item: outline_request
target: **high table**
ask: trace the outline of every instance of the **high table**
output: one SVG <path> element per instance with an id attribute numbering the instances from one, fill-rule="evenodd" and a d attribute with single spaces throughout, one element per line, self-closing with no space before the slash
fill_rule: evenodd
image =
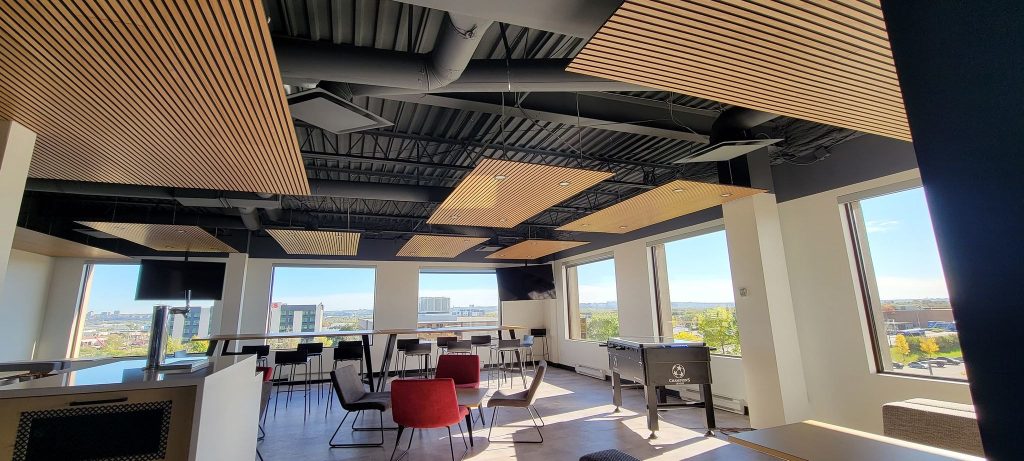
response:
<path id="1" fill-rule="evenodd" d="M 796 461 L 839 461 L 882 460 L 917 461 L 982 460 L 982 458 L 833 425 L 811 420 L 802 422 L 730 435 L 729 441 L 783 460 Z"/>
<path id="2" fill-rule="evenodd" d="M 266 340 L 273 339 L 331 337 L 360 336 L 366 366 L 368 383 L 371 390 L 382 391 L 386 383 L 386 379 L 397 342 L 398 335 L 408 334 L 435 333 L 461 333 L 498 331 L 498 339 L 502 339 L 502 333 L 507 330 L 511 339 L 516 339 L 515 329 L 527 329 L 523 326 L 507 325 L 472 326 L 431 328 L 390 329 L 307 332 L 256 333 L 224 334 L 212 335 L 208 337 L 193 337 L 190 341 L 209 341 L 206 356 L 224 355 L 231 341 L 250 340 Z M 370 340 L 372 335 L 387 335 L 388 337 L 379 374 L 382 378 L 375 385 L 370 347 Z"/>

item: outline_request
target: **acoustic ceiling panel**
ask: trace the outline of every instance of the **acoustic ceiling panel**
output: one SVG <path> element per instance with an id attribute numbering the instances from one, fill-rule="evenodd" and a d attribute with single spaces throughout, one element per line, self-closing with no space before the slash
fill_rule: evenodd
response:
<path id="1" fill-rule="evenodd" d="M 0 113 L 0 118 L 17 121 L 38 134 L 29 174 L 33 177 L 111 183 L 308 195 L 308 184 L 271 43 L 262 2 L 254 0 L 218 1 L 51 0 L 47 1 L 0 0 Z"/>
<path id="2" fill-rule="evenodd" d="M 613 233 L 626 233 L 661 222 L 762 192 L 762 190 L 729 185 L 680 180 L 676 180 L 659 187 L 645 192 L 560 227 L 556 230 L 571 231 Z"/>
<path id="3" fill-rule="evenodd" d="M 236 252 L 236 250 L 199 227 L 188 225 L 145 224 L 131 223 L 103 222 L 90 222 L 78 221 L 77 223 L 158 251 L 171 251 L 229 253 Z"/>
<path id="4" fill-rule="evenodd" d="M 300 230 L 268 229 L 267 231 L 288 254 L 309 255 L 322 255 L 353 256 L 357 254 L 361 234 L 354 232 L 312 231 Z"/>
<path id="5" fill-rule="evenodd" d="M 594 36 L 568 67 L 570 71 L 653 87 L 788 116 L 904 140 L 911 137 L 884 22 L 878 0 L 850 1 L 804 0 L 627 0 Z"/>
<path id="6" fill-rule="evenodd" d="M 532 260 L 561 251 L 587 244 L 590 242 L 574 241 L 552 240 L 525 240 L 489 255 L 485 258 L 492 259 Z"/>
<path id="7" fill-rule="evenodd" d="M 614 175 L 613 173 L 546 165 L 533 164 L 491 159 L 484 159 L 461 181 L 455 189 L 434 212 L 427 222 L 433 224 L 480 226 L 500 228 L 512 228 L 529 218 L 573 196 Z"/>
<path id="8" fill-rule="evenodd" d="M 458 236 L 424 235 L 415 235 L 406 243 L 395 256 L 412 257 L 453 258 L 473 247 L 487 241 L 489 238 L 482 238 Z"/>
<path id="9" fill-rule="evenodd" d="M 55 257 L 68 257 L 98 259 L 129 259 L 122 255 L 95 247 L 56 237 L 21 227 L 16 227 L 12 248 L 32 253 Z"/>

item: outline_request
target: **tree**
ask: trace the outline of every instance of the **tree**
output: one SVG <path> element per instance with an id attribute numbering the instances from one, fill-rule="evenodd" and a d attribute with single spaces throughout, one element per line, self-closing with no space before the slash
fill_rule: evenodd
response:
<path id="1" fill-rule="evenodd" d="M 709 346 L 718 348 L 719 353 L 731 355 L 740 355 L 740 347 L 738 325 L 733 310 L 723 307 L 716 307 L 697 315 L 697 328 L 704 340 Z"/>
<path id="2" fill-rule="evenodd" d="M 689 341 L 693 341 L 697 342 L 702 341 L 700 337 L 690 332 L 686 331 L 680 331 L 674 334 L 674 339 L 678 340 Z"/>
<path id="3" fill-rule="evenodd" d="M 609 312 L 599 313 L 595 312 L 586 322 L 586 339 L 602 341 L 619 335 L 619 321 L 617 312 Z"/>
<path id="4" fill-rule="evenodd" d="M 902 363 L 906 361 L 910 354 L 910 346 L 905 336 L 901 334 L 896 336 L 891 351 L 892 356 L 897 359 L 898 362 Z"/>
<path id="5" fill-rule="evenodd" d="M 922 353 L 929 357 L 933 357 L 935 353 L 939 352 L 939 347 L 934 338 L 923 338 L 920 342 L 919 347 Z M 929 373 L 933 374 L 931 362 L 929 360 L 928 365 Z"/>

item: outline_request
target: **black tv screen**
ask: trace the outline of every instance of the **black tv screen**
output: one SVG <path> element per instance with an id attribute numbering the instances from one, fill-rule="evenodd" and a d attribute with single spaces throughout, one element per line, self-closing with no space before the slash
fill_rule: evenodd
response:
<path id="1" fill-rule="evenodd" d="M 220 300 L 222 295 L 225 267 L 225 263 L 207 262 L 194 262 L 158 260 L 142 260 L 135 300 L 185 300 L 187 291 L 191 289 L 191 299 L 200 300 Z"/>
<path id="2" fill-rule="evenodd" d="M 548 264 L 527 266 L 502 268 L 496 269 L 497 281 L 500 301 L 507 301 L 552 299 L 556 296 L 552 265 Z"/>

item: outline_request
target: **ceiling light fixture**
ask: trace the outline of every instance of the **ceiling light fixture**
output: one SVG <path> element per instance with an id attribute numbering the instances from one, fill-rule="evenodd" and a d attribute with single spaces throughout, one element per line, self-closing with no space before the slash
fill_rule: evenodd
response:
<path id="1" fill-rule="evenodd" d="M 674 191 L 672 192 L 676 193 L 680 193 L 686 191 L 686 189 L 682 188 L 676 188 L 672 190 Z"/>
<path id="2" fill-rule="evenodd" d="M 459 219 L 461 216 L 457 214 L 454 214 L 450 216 L 452 217 L 450 218 L 455 219 Z"/>
<path id="3" fill-rule="evenodd" d="M 497 174 L 492 178 L 497 181 L 502 181 L 506 179 L 507 179 L 507 175 L 501 174 Z"/>
<path id="4" fill-rule="evenodd" d="M 563 181 L 559 183 L 559 186 L 564 187 L 568 187 L 570 184 L 570 182 L 568 181 Z"/>
<path id="5" fill-rule="evenodd" d="M 730 193 L 724 193 L 720 194 L 720 197 L 724 197 L 723 198 L 732 196 L 734 194 Z"/>
<path id="6" fill-rule="evenodd" d="M 620 225 L 619 228 L 621 229 L 625 229 L 628 227 L 624 225 Z"/>

